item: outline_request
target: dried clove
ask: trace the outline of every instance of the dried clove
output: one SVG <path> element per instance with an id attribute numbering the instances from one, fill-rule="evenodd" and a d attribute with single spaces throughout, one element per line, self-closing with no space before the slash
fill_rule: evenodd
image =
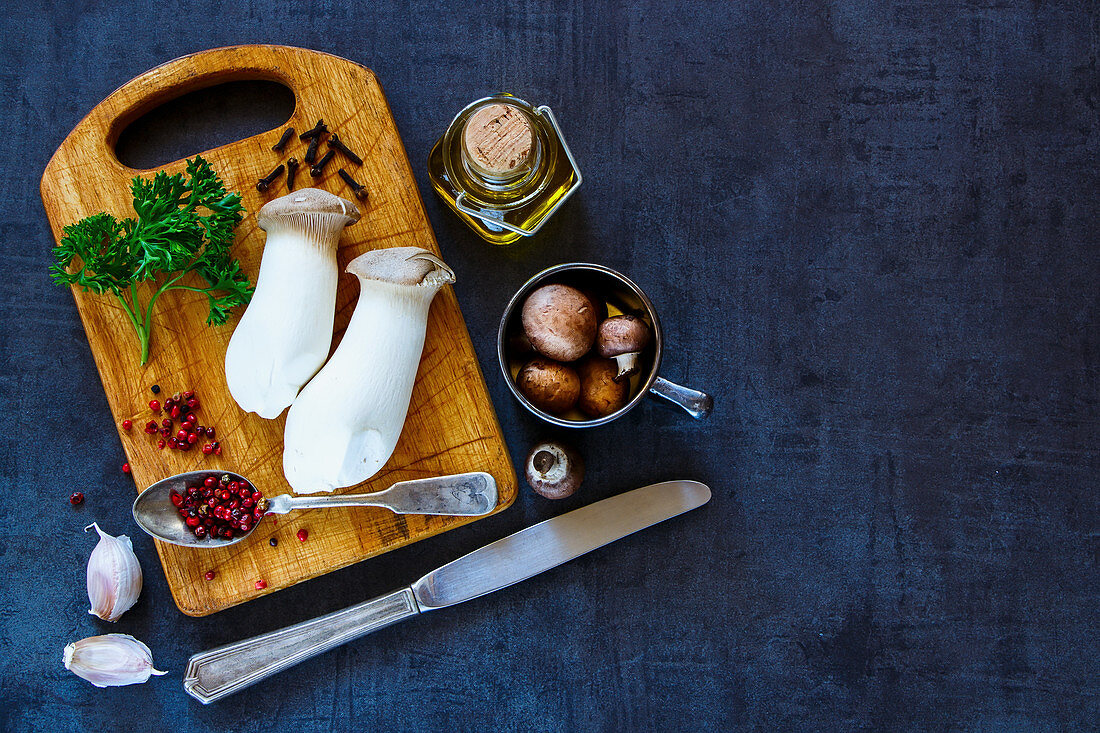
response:
<path id="1" fill-rule="evenodd" d="M 288 191 L 293 191 L 294 187 L 294 179 L 300 164 L 297 158 L 292 157 L 288 159 L 286 164 L 287 168 L 287 187 Z"/>
<path id="2" fill-rule="evenodd" d="M 362 159 L 347 146 L 339 137 L 336 133 L 333 133 L 328 141 L 329 149 L 335 149 L 345 155 L 349 160 L 357 165 L 362 165 Z"/>
<path id="3" fill-rule="evenodd" d="M 64 650 L 63 661 L 66 668 L 78 676 L 101 688 L 145 683 L 151 675 L 159 676 L 167 673 L 153 668 L 151 651 L 147 645 L 127 634 L 109 634 L 87 638 L 67 645 Z"/>
<path id="4" fill-rule="evenodd" d="M 315 127 L 308 130 L 300 135 L 299 139 L 303 141 L 307 140 L 320 138 L 328 129 L 323 120 L 319 119 Z"/>
<path id="5" fill-rule="evenodd" d="M 356 198 L 362 200 L 366 199 L 368 195 L 366 187 L 354 180 L 347 172 L 344 168 L 340 168 L 338 172 L 340 176 L 352 189 Z"/>
<path id="6" fill-rule="evenodd" d="M 272 148 L 273 151 L 282 152 L 295 133 L 295 129 L 292 127 L 288 127 L 283 133 L 279 140 Z"/>
<path id="7" fill-rule="evenodd" d="M 257 190 L 261 192 L 265 192 L 275 180 L 279 176 L 282 174 L 285 168 L 284 164 L 279 164 L 275 169 L 270 172 L 267 176 L 260 178 L 256 186 Z"/>
<path id="8" fill-rule="evenodd" d="M 323 174 L 323 170 L 335 155 L 335 151 L 330 149 L 318 162 L 311 167 L 310 175 L 315 178 L 319 177 Z"/>
<path id="9" fill-rule="evenodd" d="M 311 138 L 306 152 L 304 156 L 304 161 L 312 165 L 316 162 L 316 156 L 320 140 L 319 136 Z"/>

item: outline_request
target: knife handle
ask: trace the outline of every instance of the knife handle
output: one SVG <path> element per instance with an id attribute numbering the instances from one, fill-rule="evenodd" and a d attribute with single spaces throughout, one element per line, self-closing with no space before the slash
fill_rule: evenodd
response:
<path id="1" fill-rule="evenodd" d="M 223 698 L 298 663 L 379 629 L 420 613 L 411 588 L 405 588 L 336 612 L 268 633 L 193 655 L 189 660 L 184 678 L 185 691 L 204 704 Z"/>

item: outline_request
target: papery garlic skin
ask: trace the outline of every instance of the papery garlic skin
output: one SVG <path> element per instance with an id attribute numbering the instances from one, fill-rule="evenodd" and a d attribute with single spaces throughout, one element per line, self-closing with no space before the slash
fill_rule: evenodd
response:
<path id="1" fill-rule="evenodd" d="M 115 622 L 136 603 L 143 587 L 143 576 L 139 562 L 133 551 L 131 540 L 125 535 L 115 537 L 106 533 L 95 522 L 84 530 L 94 527 L 101 538 L 89 557 L 87 568 L 87 589 L 91 606 L 89 613 L 109 622 Z"/>
<path id="2" fill-rule="evenodd" d="M 360 214 L 354 203 L 322 190 L 309 188 L 296 191 L 267 203 L 258 213 L 258 226 L 268 232 L 254 294 L 231 338 L 225 358 L 226 381 L 231 394 L 241 408 L 267 419 L 276 418 L 295 398 L 302 386 L 319 370 L 330 352 L 338 277 L 336 253 L 339 236 L 346 226 L 359 220 Z"/>
<path id="3" fill-rule="evenodd" d="M 152 653 L 148 646 L 131 636 L 124 634 L 110 634 L 83 639 L 65 646 L 63 661 L 66 669 L 100 688 L 144 683 L 152 675 L 159 676 L 167 673 L 153 668 Z"/>
<path id="4" fill-rule="evenodd" d="M 304 388 L 288 412 L 284 436 L 283 468 L 288 481 L 296 493 L 312 493 L 355 485 L 378 473 L 394 451 L 404 423 L 424 344 L 429 306 L 441 286 L 455 281 L 453 272 L 433 254 L 416 246 L 371 251 L 350 262 L 346 271 L 359 276 L 361 289 L 357 305 L 339 347 L 319 373 Z"/>

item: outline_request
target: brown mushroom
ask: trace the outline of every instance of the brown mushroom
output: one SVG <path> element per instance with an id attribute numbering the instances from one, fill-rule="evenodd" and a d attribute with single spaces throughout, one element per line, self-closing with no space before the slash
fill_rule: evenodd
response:
<path id="1" fill-rule="evenodd" d="M 522 325 L 534 349 L 544 356 L 563 362 L 575 361 L 588 352 L 595 340 L 597 325 L 596 310 L 589 298 L 576 288 L 560 284 L 552 284 L 538 288 L 527 297 L 521 312 Z"/>
<path id="2" fill-rule="evenodd" d="M 601 357 L 614 358 L 617 365 L 616 381 L 622 381 L 638 371 L 638 356 L 648 343 L 651 333 L 645 321 L 635 315 L 620 315 L 604 320 L 599 327 L 596 342 L 596 349 Z"/>
<path id="3" fill-rule="evenodd" d="M 618 370 L 614 361 L 596 356 L 591 356 L 578 367 L 578 374 L 580 378 L 580 393 L 578 405 L 582 412 L 593 418 L 603 417 L 617 411 L 627 403 L 629 394 L 629 381 L 614 381 Z"/>
<path id="4" fill-rule="evenodd" d="M 576 371 L 570 366 L 548 359 L 537 357 L 524 365 L 517 376 L 516 383 L 519 390 L 530 402 L 543 411 L 556 414 L 568 411 L 577 403 L 581 387 L 580 380 Z"/>
<path id="5" fill-rule="evenodd" d="M 525 465 L 525 476 L 529 484 L 535 492 L 548 499 L 561 499 L 572 495 L 581 484 L 585 470 L 583 461 L 573 448 L 555 442 L 543 442 L 533 447 L 529 453 Z"/>

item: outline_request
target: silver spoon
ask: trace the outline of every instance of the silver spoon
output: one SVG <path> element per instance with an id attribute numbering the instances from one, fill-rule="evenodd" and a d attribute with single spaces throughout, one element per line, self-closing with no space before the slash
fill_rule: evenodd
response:
<path id="1" fill-rule="evenodd" d="M 399 482 L 382 491 L 366 494 L 293 496 L 288 494 L 266 497 L 268 505 L 266 514 L 284 514 L 294 510 L 339 507 L 383 507 L 399 514 L 420 514 L 466 516 L 477 516 L 488 514 L 496 507 L 498 495 L 494 477 L 484 472 L 467 473 Z M 153 484 L 140 494 L 134 502 L 132 512 L 137 525 L 149 535 L 169 543 L 183 546 L 204 548 L 225 547 L 241 541 L 254 532 L 259 522 L 247 533 L 228 539 L 195 536 L 170 500 L 170 492 L 174 490 L 182 494 L 191 486 L 201 486 L 207 477 L 228 475 L 231 481 L 246 481 L 244 477 L 228 471 L 194 471 L 171 476 Z"/>

